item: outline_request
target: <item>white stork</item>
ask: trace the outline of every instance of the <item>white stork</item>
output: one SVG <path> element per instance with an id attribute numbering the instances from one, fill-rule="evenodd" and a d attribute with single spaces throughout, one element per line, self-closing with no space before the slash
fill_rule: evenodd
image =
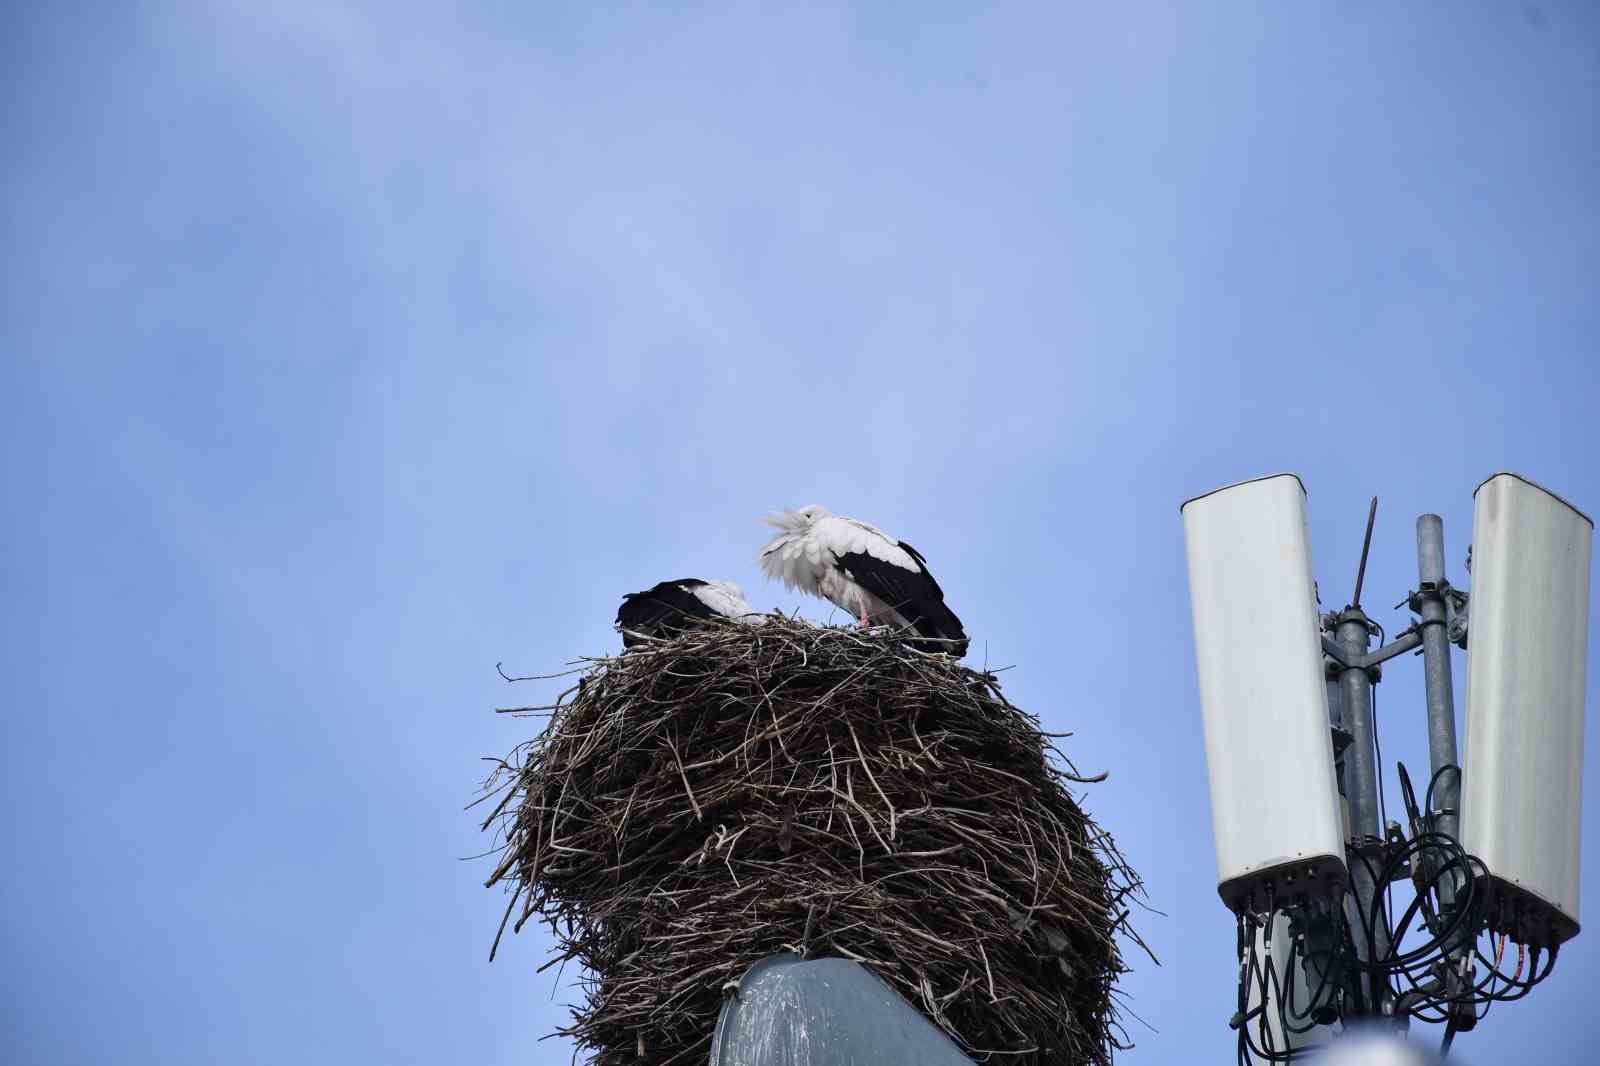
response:
<path id="1" fill-rule="evenodd" d="M 928 570 L 923 556 L 908 544 L 867 523 L 832 514 L 817 504 L 764 516 L 763 521 L 781 530 L 760 553 L 761 567 L 769 577 L 781 579 L 786 586 L 825 598 L 857 618 L 864 627 L 875 623 L 910 626 L 936 650 L 948 651 L 959 657 L 965 655 L 969 640 L 958 617 L 946 606 L 941 588 Z"/>
<path id="2" fill-rule="evenodd" d="M 727 581 L 688 578 L 661 582 L 649 589 L 625 595 L 617 613 L 615 626 L 622 634 L 625 648 L 644 643 L 644 636 L 660 636 L 695 628 L 707 620 L 719 617 L 741 622 L 755 622 L 761 618 L 744 599 L 742 591 L 737 584 Z"/>

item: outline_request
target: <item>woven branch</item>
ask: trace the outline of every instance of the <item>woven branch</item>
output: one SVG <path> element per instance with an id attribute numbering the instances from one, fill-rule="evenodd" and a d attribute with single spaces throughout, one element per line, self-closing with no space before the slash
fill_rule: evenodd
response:
<path id="1" fill-rule="evenodd" d="M 776 616 L 763 626 L 717 625 L 587 663 L 581 679 L 551 706 L 510 709 L 551 715 L 542 733 L 501 761 L 486 785 L 499 858 L 488 885 L 505 884 L 510 897 L 501 933 L 538 917 L 556 936 L 554 963 L 578 961 L 587 998 L 560 1032 L 602 1066 L 704 1063 L 724 990 L 753 963 L 778 949 L 857 959 L 884 978 L 975 1057 L 1022 1065 L 1107 1063 L 1125 1044 L 1113 997 L 1115 979 L 1124 969 L 1117 937 L 1137 938 L 1128 924 L 1128 903 L 1142 891 L 1139 880 L 1068 790 L 1084 779 L 1031 717 L 1007 702 L 995 677 L 909 646 L 893 631 L 826 628 Z"/>

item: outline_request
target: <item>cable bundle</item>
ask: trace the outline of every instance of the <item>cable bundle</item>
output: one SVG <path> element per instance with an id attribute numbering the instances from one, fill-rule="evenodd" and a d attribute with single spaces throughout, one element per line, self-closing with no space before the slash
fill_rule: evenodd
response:
<path id="1" fill-rule="evenodd" d="M 1407 770 L 1397 765 L 1410 829 L 1409 839 L 1394 828 L 1390 840 L 1347 849 L 1352 876 L 1359 870 L 1379 888 L 1369 913 L 1360 913 L 1353 879 L 1340 908 L 1312 910 L 1302 906 L 1275 910 L 1269 899 L 1266 913 L 1239 915 L 1239 1063 L 1287 1061 L 1302 1054 L 1278 1043 L 1333 1020 L 1393 1014 L 1446 1025 L 1444 1047 L 1448 1049 L 1456 1031 L 1473 1027 L 1493 1003 L 1519 1000 L 1551 973 L 1558 951 L 1518 944 L 1514 970 L 1505 972 L 1506 935 L 1491 932 L 1497 924 L 1520 925 L 1517 915 L 1495 917 L 1487 869 L 1452 836 L 1439 830 L 1434 793 L 1444 775 L 1461 772 L 1454 766 L 1442 766 L 1431 779 L 1420 809 Z M 1289 950 L 1281 961 L 1266 956 L 1257 946 L 1258 931 L 1269 944 L 1278 922 L 1288 922 Z M 1396 912 L 1389 900 L 1395 885 L 1409 886 L 1412 900 Z M 1294 976 L 1302 972 L 1312 975 L 1302 995 Z M 1276 1017 L 1268 1019 L 1262 1005 L 1277 1003 Z"/>

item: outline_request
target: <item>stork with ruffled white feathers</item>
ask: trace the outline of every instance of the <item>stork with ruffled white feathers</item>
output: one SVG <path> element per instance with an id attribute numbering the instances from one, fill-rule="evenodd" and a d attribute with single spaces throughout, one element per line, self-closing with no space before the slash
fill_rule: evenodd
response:
<path id="1" fill-rule="evenodd" d="M 664 636 L 700 627 L 709 620 L 718 617 L 749 624 L 759 622 L 762 618 L 745 600 L 740 586 L 730 581 L 688 578 L 661 582 L 649 589 L 625 595 L 617 613 L 615 626 L 622 634 L 625 648 L 644 643 L 647 637 Z"/>
<path id="2" fill-rule="evenodd" d="M 759 554 L 763 572 L 788 586 L 825 599 L 851 614 L 864 628 L 878 623 L 912 628 L 933 649 L 964 656 L 970 643 L 959 619 L 944 602 L 943 592 L 927 568 L 925 558 L 912 546 L 865 522 L 831 514 L 818 504 L 764 516 L 763 520 L 780 531 Z"/>

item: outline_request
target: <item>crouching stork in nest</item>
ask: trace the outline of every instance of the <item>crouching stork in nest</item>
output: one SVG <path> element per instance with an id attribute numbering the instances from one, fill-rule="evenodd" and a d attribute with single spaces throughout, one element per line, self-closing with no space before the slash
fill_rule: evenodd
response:
<path id="1" fill-rule="evenodd" d="M 718 617 L 740 622 L 755 622 L 761 618 L 745 601 L 740 587 L 733 582 L 688 578 L 662 582 L 646 590 L 625 595 L 617 613 L 615 626 L 622 634 L 625 649 L 647 642 L 647 638 L 666 636 L 703 626 L 707 621 Z"/>

